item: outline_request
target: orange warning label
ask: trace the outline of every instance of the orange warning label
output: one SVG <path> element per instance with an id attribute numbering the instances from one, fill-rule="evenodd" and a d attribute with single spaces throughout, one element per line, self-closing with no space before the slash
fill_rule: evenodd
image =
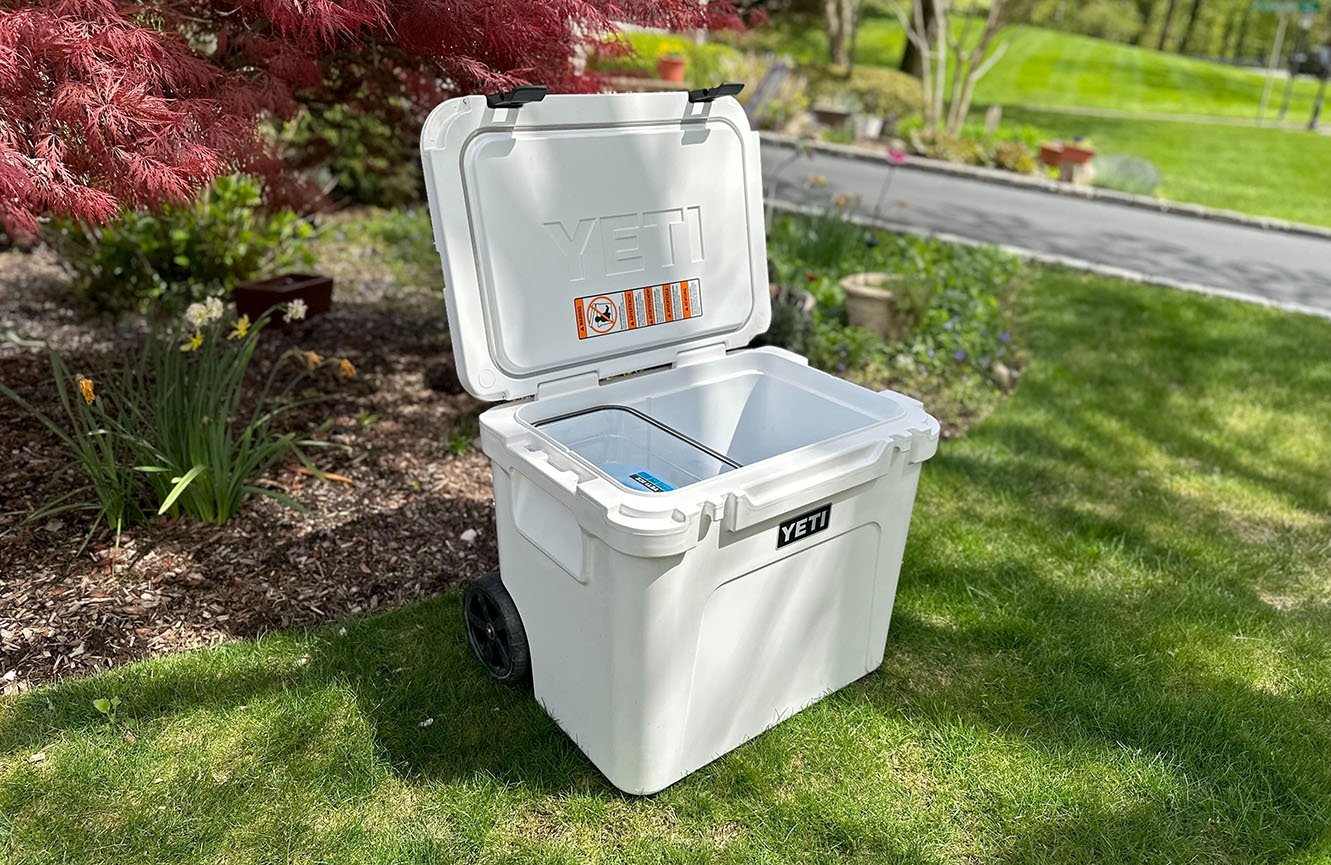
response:
<path id="1" fill-rule="evenodd" d="M 699 279 L 690 280 L 574 298 L 575 320 L 579 339 L 626 331 L 699 317 L 703 314 Z"/>

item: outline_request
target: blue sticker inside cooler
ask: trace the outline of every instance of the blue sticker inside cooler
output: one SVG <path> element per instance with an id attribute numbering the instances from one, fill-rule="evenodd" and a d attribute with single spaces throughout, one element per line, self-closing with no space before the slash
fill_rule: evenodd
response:
<path id="1" fill-rule="evenodd" d="M 663 492 L 672 490 L 675 488 L 664 481 L 645 471 L 639 471 L 630 474 L 629 478 L 649 490 L 655 492 Z"/>

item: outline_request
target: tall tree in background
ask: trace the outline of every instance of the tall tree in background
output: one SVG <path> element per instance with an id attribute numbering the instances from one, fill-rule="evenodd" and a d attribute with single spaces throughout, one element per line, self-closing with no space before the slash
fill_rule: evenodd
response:
<path id="1" fill-rule="evenodd" d="M 962 27 L 956 33 L 949 25 L 949 15 L 953 10 L 951 0 L 913 0 L 909 14 L 898 6 L 892 7 L 909 40 L 916 45 L 922 60 L 921 89 L 925 130 L 935 130 L 945 123 L 945 132 L 950 135 L 958 135 L 969 111 L 976 84 L 1004 55 L 1008 43 L 1004 41 L 989 51 L 1001 27 L 1004 5 L 1003 0 L 990 0 L 982 31 L 970 50 L 966 49 L 976 17 L 966 14 Z M 926 22 L 924 7 L 932 4 L 934 15 L 934 30 L 931 38 Z M 950 91 L 948 93 L 948 74 L 949 55 L 955 59 L 956 68 L 952 73 Z"/>
<path id="2" fill-rule="evenodd" d="M 920 79 L 925 73 L 923 62 L 923 55 L 914 40 L 908 38 L 905 43 L 899 69 Z M 931 1 L 921 4 L 922 23 L 921 28 L 927 43 L 932 42 L 935 37 L 935 6 Z"/>
<path id="3" fill-rule="evenodd" d="M 1202 0 L 1193 0 L 1191 5 L 1183 34 L 1179 41 L 1177 49 L 1178 53 L 1187 53 L 1193 36 L 1198 17 L 1202 4 Z"/>
<path id="4" fill-rule="evenodd" d="M 856 39 L 862 6 L 862 0 L 823 0 L 829 46 L 829 59 L 832 64 L 845 67 L 849 69 L 853 63 Z"/>
<path id="5" fill-rule="evenodd" d="M 1169 32 L 1176 7 L 1176 0 L 1168 0 L 1164 17 L 1158 41 L 1156 46 L 1157 50 L 1163 51 Z"/>
<path id="6" fill-rule="evenodd" d="M 267 118 L 290 116 L 299 101 L 353 104 L 370 111 L 376 103 L 413 103 L 417 113 L 452 93 L 500 90 L 527 81 L 547 84 L 555 91 L 588 91 L 598 86 L 594 77 L 581 72 L 576 59 L 581 50 L 605 47 L 619 20 L 672 29 L 740 25 L 732 5 L 722 1 L 700 6 L 697 0 L 127 0 L 0 0 L 0 227 L 12 237 L 31 238 L 44 214 L 66 214 L 94 222 L 108 221 L 122 208 L 186 199 L 213 178 L 239 169 L 264 176 L 274 199 L 297 200 L 315 193 L 288 174 L 262 129 Z"/>

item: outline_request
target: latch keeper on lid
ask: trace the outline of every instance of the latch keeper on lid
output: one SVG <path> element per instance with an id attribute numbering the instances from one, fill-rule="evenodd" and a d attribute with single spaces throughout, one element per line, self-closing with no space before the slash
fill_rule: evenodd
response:
<path id="1" fill-rule="evenodd" d="M 548 92 L 548 87 L 541 85 L 523 85 L 510 90 L 486 95 L 487 106 L 491 108 L 519 108 L 528 103 L 543 101 Z"/>
<path id="2" fill-rule="evenodd" d="M 688 99 L 689 103 L 711 102 L 718 98 L 728 96 L 735 96 L 743 90 L 745 85 L 737 82 L 727 82 L 713 87 L 694 90 L 688 92 Z"/>

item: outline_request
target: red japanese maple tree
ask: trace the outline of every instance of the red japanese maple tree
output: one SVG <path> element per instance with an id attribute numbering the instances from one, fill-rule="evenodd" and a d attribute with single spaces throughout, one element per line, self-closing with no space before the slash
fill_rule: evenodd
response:
<path id="1" fill-rule="evenodd" d="M 187 198 L 217 175 L 239 169 L 267 177 L 274 198 L 296 200 L 304 191 L 283 167 L 263 131 L 266 118 L 289 116 L 297 104 L 414 102 L 421 109 L 453 93 L 496 91 L 520 83 L 541 83 L 563 93 L 594 89 L 594 77 L 578 70 L 574 60 L 580 47 L 601 46 L 620 20 L 671 29 L 740 25 L 733 7 L 724 1 L 701 5 L 695 0 L 126 0 L 40 0 L 24 3 L 0 0 L 0 228 L 16 239 L 32 237 L 43 214 L 65 214 L 100 223 L 122 208 Z"/>

